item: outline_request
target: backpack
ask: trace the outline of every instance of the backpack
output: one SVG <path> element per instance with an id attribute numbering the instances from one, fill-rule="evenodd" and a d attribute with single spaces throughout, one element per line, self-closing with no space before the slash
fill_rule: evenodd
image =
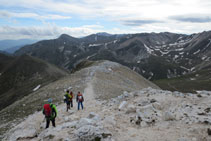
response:
<path id="1" fill-rule="evenodd" d="M 65 96 L 65 101 L 70 101 L 72 97 L 69 93 L 66 93 Z"/>
<path id="2" fill-rule="evenodd" d="M 70 94 L 69 93 L 69 97 L 71 100 L 73 96 Z"/>
<path id="3" fill-rule="evenodd" d="M 52 113 L 52 110 L 50 104 L 45 104 L 44 107 L 44 112 L 46 117 L 51 117 Z"/>
<path id="4" fill-rule="evenodd" d="M 82 102 L 83 101 L 83 97 L 82 94 L 79 94 L 78 97 L 78 101 Z"/>

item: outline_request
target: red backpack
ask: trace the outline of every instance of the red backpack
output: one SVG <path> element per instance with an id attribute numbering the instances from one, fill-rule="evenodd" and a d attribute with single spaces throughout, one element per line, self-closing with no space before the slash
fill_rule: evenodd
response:
<path id="1" fill-rule="evenodd" d="M 44 107 L 44 112 L 46 117 L 51 117 L 52 113 L 52 108 L 51 110 L 50 104 L 45 104 Z"/>

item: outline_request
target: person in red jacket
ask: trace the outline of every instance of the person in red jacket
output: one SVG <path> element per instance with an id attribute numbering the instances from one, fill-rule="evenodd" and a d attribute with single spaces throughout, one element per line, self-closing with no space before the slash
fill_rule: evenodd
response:
<path id="1" fill-rule="evenodd" d="M 78 110 L 80 110 L 80 104 L 83 111 L 83 103 L 84 99 L 82 94 L 79 92 L 78 93 L 76 98 L 76 102 L 78 102 Z"/>

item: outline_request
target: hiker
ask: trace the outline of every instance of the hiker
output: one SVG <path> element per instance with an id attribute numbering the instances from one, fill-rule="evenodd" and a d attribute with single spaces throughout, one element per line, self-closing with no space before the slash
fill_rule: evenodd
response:
<path id="1" fill-rule="evenodd" d="M 76 98 L 76 102 L 78 102 L 78 110 L 80 110 L 80 104 L 83 111 L 83 103 L 84 99 L 82 94 L 79 92 L 78 93 Z"/>
<path id="2" fill-rule="evenodd" d="M 48 104 L 45 104 L 43 110 L 43 114 L 45 115 L 46 121 L 46 130 L 49 126 L 51 120 L 53 126 L 55 127 L 56 126 L 55 123 L 55 119 L 57 116 L 57 110 L 55 105 L 53 103 L 52 105 L 52 100 L 50 97 L 48 100 Z"/>
<path id="3" fill-rule="evenodd" d="M 70 109 L 70 102 L 71 104 L 71 108 L 73 106 L 72 102 L 70 101 L 72 101 L 72 97 L 69 92 L 69 90 L 67 90 L 65 95 L 64 96 L 64 101 L 67 105 L 67 107 L 66 111 L 68 112 L 68 109 Z"/>
<path id="4" fill-rule="evenodd" d="M 71 90 L 70 95 L 70 102 L 72 108 L 73 106 L 73 92 Z"/>

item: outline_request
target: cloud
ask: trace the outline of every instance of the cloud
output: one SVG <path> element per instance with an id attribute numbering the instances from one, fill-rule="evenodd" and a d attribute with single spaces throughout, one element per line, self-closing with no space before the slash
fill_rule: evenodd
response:
<path id="1" fill-rule="evenodd" d="M 139 16 L 141 15 L 146 17 L 151 16 L 156 17 L 156 15 L 159 15 L 159 17 L 163 17 L 165 15 L 174 11 L 178 11 L 179 9 L 178 7 L 174 5 L 174 3 L 167 1 L 163 2 L 163 0 L 135 0 L 131 1 L 127 0 L 109 0 L 105 1 L 99 0 L 80 0 L 66 1 L 44 0 L 29 0 L 31 1 L 23 0 L 17 0 L 7 1 L 3 0 L 0 5 L 3 5 L 11 7 L 20 7 L 28 9 L 32 9 L 45 11 L 52 12 L 52 11 L 65 13 L 72 14 L 76 14 L 80 16 L 88 18 L 91 17 L 95 18 L 98 17 L 103 17 L 107 16 L 110 18 L 118 18 L 119 16 L 124 17 L 130 17 L 135 15 Z M 191 3 L 188 4 L 191 5 Z"/>
<path id="2" fill-rule="evenodd" d="M 74 0 L 70 1 L 66 0 L 59 1 L 53 0 L 11 0 L 13 1 L 0 0 L 2 6 L 9 7 L 16 7 L 29 10 L 39 10 L 39 12 L 51 12 L 49 13 L 55 12 L 66 15 L 66 14 L 71 15 L 71 14 L 80 16 L 80 17 L 89 19 L 90 18 L 97 19 L 95 18 L 102 17 L 111 20 L 134 17 L 136 19 L 143 20 L 139 18 L 141 17 L 146 18 L 150 18 L 156 20 L 164 19 L 169 16 L 181 14 L 182 15 L 195 12 L 193 11 L 200 11 L 207 12 L 211 13 L 210 7 L 205 7 L 204 4 L 210 3 L 209 0 L 203 0 L 202 2 L 198 0 L 184 0 L 186 1 L 178 0 L 170 0 L 172 1 L 164 0 L 135 0 L 131 1 L 127 0 L 108 0 L 104 1 L 100 0 Z M 63 17 L 66 18 L 68 17 Z"/>
<path id="3" fill-rule="evenodd" d="M 204 23 L 211 22 L 211 16 L 210 16 L 207 14 L 202 15 L 194 14 L 195 15 L 191 14 L 193 15 L 181 15 L 168 17 L 171 19 L 182 22 L 186 22 L 197 23 Z"/>
<path id="4" fill-rule="evenodd" d="M 44 14 L 40 15 L 36 13 L 18 13 L 6 11 L 0 11 L 0 17 L 3 18 L 31 18 L 40 20 L 43 19 L 59 20 L 64 19 L 70 19 L 71 17 L 69 16 L 65 16 L 53 14 Z"/>
<path id="5" fill-rule="evenodd" d="M 140 26 L 146 24 L 160 23 L 162 23 L 162 21 L 150 20 L 124 20 L 126 21 L 122 21 L 124 25 L 131 26 Z"/>
<path id="6" fill-rule="evenodd" d="M 1 40 L 8 39 L 43 39 L 50 39 L 59 37 L 62 34 L 68 34 L 75 37 L 80 37 L 103 31 L 102 26 L 94 25 L 87 25 L 79 27 L 62 27 L 54 25 L 52 25 L 48 24 L 50 25 L 38 26 L 24 27 L 20 27 L 4 26 L 0 27 L 0 38 Z"/>
<path id="7" fill-rule="evenodd" d="M 107 1 L 99 0 L 60 0 L 62 1 L 54 0 L 0 0 L 2 10 L 0 10 L 0 18 L 10 18 L 10 20 L 16 20 L 21 26 L 21 19 L 19 22 L 18 18 L 29 18 L 40 19 L 45 22 L 49 22 L 48 19 L 55 20 L 63 19 L 62 23 L 59 21 L 53 22 L 61 26 L 45 26 L 41 24 L 40 26 L 31 26 L 27 24 L 28 27 L 16 27 L 16 24 L 10 24 L 11 31 L 7 27 L 7 32 L 14 31 L 13 34 L 19 36 L 10 36 L 15 38 L 20 37 L 34 38 L 33 33 L 37 39 L 39 34 L 41 38 L 51 38 L 55 37 L 61 33 L 67 33 L 73 36 L 79 37 L 94 33 L 103 31 L 113 33 L 126 33 L 149 32 L 160 32 L 167 31 L 172 32 L 187 33 L 200 32 L 204 30 L 211 30 L 210 18 L 211 20 L 210 0 L 202 0 L 204 1 L 196 0 L 143 0 L 105 0 Z M 77 23 L 82 26 L 76 27 L 59 27 L 66 24 L 77 26 Z M 101 23 L 105 27 L 99 27 L 102 25 L 82 25 L 85 24 L 96 24 L 97 22 Z M 64 20 L 71 18 L 72 23 L 68 23 Z M 1 38 L 5 37 L 0 33 Z M 197 12 L 201 14 L 192 14 Z M 0 28 L 2 29 L 6 26 Z"/>

